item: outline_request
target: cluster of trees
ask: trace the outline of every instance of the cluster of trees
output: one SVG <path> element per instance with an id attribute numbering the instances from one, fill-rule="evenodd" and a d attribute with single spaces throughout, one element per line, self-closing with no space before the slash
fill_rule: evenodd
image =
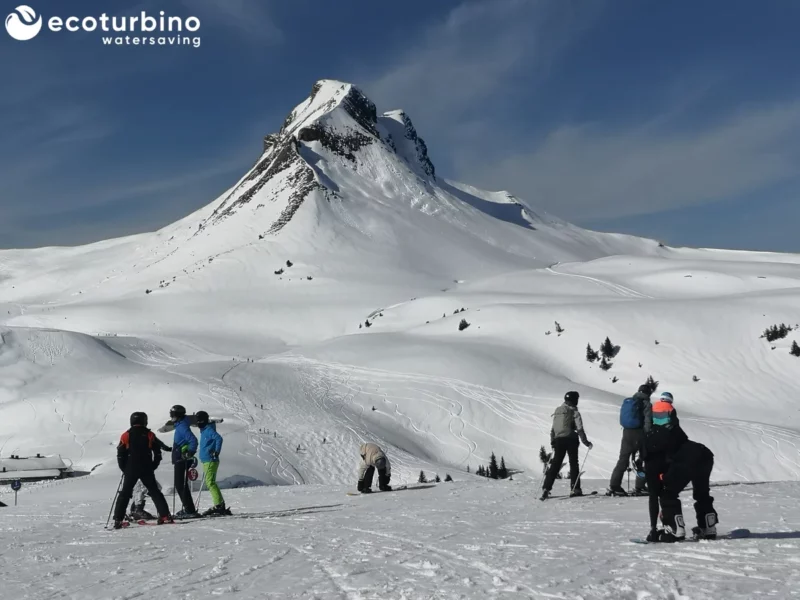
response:
<path id="1" fill-rule="evenodd" d="M 800 347 L 796 341 L 793 341 L 793 343 L 790 350 L 790 354 L 796 357 L 800 357 Z"/>
<path id="2" fill-rule="evenodd" d="M 767 328 L 760 337 L 763 338 L 770 342 L 785 338 L 789 332 L 793 331 L 792 327 L 782 323 L 779 325 L 773 325 Z"/>
<path id="3" fill-rule="evenodd" d="M 540 460 L 543 465 L 543 474 L 546 474 L 548 468 L 553 456 L 553 452 L 546 452 L 545 446 L 541 446 L 539 456 Z M 560 471 L 556 475 L 556 479 L 561 479 L 562 475 Z"/>
<path id="4" fill-rule="evenodd" d="M 459 324 L 458 329 L 460 331 L 462 331 L 470 326 L 470 323 L 465 320 L 467 319 L 462 318 Z"/>
<path id="5" fill-rule="evenodd" d="M 424 471 L 421 470 L 418 480 L 418 483 L 428 483 L 429 481 Z M 442 480 L 437 473 L 432 481 L 439 484 Z M 453 481 L 452 477 L 447 473 L 444 482 L 451 482 Z"/>
<path id="6" fill-rule="evenodd" d="M 600 360 L 600 368 L 605 371 L 607 371 L 614 365 L 611 361 L 619 352 L 621 348 L 615 345 L 611 342 L 609 337 L 607 337 L 601 345 L 599 352 L 594 350 L 591 346 L 591 344 L 587 344 L 586 355 L 586 360 L 591 363 L 593 363 Z"/>
<path id="7" fill-rule="evenodd" d="M 500 463 L 497 462 L 496 455 L 492 452 L 488 468 L 482 465 L 479 466 L 476 472 L 477 475 L 494 479 L 513 479 L 510 474 L 505 464 L 504 457 L 501 456 Z"/>

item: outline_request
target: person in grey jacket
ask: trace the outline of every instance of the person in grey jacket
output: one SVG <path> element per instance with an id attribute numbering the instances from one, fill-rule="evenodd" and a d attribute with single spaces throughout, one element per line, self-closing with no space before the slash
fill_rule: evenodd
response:
<path id="1" fill-rule="evenodd" d="M 579 440 L 590 450 L 593 446 L 586 437 L 581 416 L 577 408 L 579 393 L 575 391 L 565 393 L 564 403 L 555 410 L 551 432 L 551 446 L 554 450 L 554 454 L 544 480 L 541 500 L 545 500 L 549 497 L 552 486 L 563 464 L 565 456 L 569 456 L 571 492 L 570 496 L 582 496 L 578 458 Z"/>
<path id="2" fill-rule="evenodd" d="M 653 391 L 648 384 L 643 384 L 633 396 L 625 401 L 629 406 L 623 405 L 620 419 L 623 430 L 621 445 L 618 461 L 612 473 L 606 495 L 613 496 L 628 496 L 627 492 L 622 487 L 622 479 L 635 453 L 644 451 L 644 440 L 652 425 L 652 406 L 650 400 Z M 635 490 L 637 495 L 646 495 L 646 480 L 637 476 Z"/>
<path id="3" fill-rule="evenodd" d="M 374 472 L 377 468 L 378 474 L 379 489 L 382 491 L 391 491 L 392 489 L 389 485 L 391 477 L 391 466 L 388 459 L 382 449 L 376 444 L 369 442 L 361 445 L 359 452 L 361 459 L 358 474 L 358 491 L 362 493 L 370 493 L 373 479 Z"/>

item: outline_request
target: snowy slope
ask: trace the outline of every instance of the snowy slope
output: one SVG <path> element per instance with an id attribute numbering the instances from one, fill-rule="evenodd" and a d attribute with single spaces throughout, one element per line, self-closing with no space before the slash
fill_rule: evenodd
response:
<path id="1" fill-rule="evenodd" d="M 352 478 L 354 449 L 365 438 L 388 446 L 399 480 L 412 480 L 420 469 L 464 471 L 486 461 L 493 450 L 534 480 L 538 475 L 538 448 L 547 441 L 550 415 L 568 389 L 577 389 L 594 450 L 585 468 L 592 477 L 607 477 L 619 447 L 618 402 L 651 375 L 674 394 L 689 434 L 711 445 L 717 457 L 715 478 L 736 480 L 795 479 L 800 472 L 800 411 L 795 404 L 800 361 L 787 353 L 795 334 L 772 345 L 758 337 L 772 323 L 799 323 L 800 256 L 667 248 L 650 239 L 588 231 L 568 224 L 505 192 L 489 192 L 440 178 L 424 140 L 402 110 L 379 114 L 374 104 L 351 84 L 323 79 L 289 115 L 277 133 L 266 136 L 262 153 L 244 176 L 210 205 L 159 231 L 80 247 L 0 252 L 0 453 L 61 453 L 85 470 L 114 471 L 113 447 L 132 410 L 146 410 L 157 423 L 175 402 L 225 418 L 226 454 L 221 476 L 247 475 L 268 484 L 340 484 Z M 607 374 L 583 359 L 587 342 L 596 348 L 607 335 L 623 348 Z M 553 331 L 556 320 L 566 329 L 560 337 Z M 471 325 L 459 332 L 462 317 Z"/>
<path id="2" fill-rule="evenodd" d="M 159 527 L 133 527 L 119 532 L 103 530 L 115 482 L 91 477 L 87 484 L 67 483 L 34 493 L 20 493 L 20 507 L 0 509 L 0 530 L 6 545 L 0 571 L 7 597 L 41 600 L 57 597 L 82 599 L 185 598 L 291 598 L 383 600 L 477 598 L 705 600 L 796 597 L 800 579 L 800 522 L 796 508 L 797 483 L 713 487 L 723 531 L 746 527 L 753 533 L 749 539 L 648 546 L 628 542 L 647 533 L 646 499 L 590 498 L 537 502 L 533 485 L 520 482 L 456 481 L 433 488 L 366 497 L 348 497 L 342 487 L 301 486 L 226 491 L 229 501 L 257 518 L 232 517 Z M 690 500 L 684 499 L 687 521 L 692 519 Z"/>

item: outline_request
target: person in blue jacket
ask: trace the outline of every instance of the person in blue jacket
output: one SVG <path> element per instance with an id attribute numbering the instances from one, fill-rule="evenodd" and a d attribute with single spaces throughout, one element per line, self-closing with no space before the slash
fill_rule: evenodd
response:
<path id="1" fill-rule="evenodd" d="M 219 467 L 219 455 L 222 448 L 223 438 L 216 430 L 215 424 L 211 422 L 208 413 L 204 411 L 197 411 L 196 416 L 196 421 L 201 433 L 199 452 L 199 458 L 203 465 L 204 475 L 204 483 L 212 498 L 212 507 L 203 513 L 203 516 L 224 515 L 231 515 L 230 511 L 226 506 L 219 487 L 216 481 L 217 472 Z"/>
<path id="2" fill-rule="evenodd" d="M 175 405 L 170 410 L 170 417 L 174 425 L 174 433 L 172 455 L 172 462 L 174 466 L 174 488 L 181 501 L 183 508 L 175 514 L 173 518 L 192 518 L 199 517 L 193 500 L 188 478 L 188 471 L 192 466 L 194 457 L 198 448 L 198 440 L 190 428 L 190 421 L 186 415 L 186 409 L 180 405 Z"/>

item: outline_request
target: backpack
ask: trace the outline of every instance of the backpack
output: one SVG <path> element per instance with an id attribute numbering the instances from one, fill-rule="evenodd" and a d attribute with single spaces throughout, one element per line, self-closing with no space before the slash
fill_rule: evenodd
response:
<path id="1" fill-rule="evenodd" d="M 641 400 L 632 397 L 628 397 L 623 402 L 620 411 L 620 425 L 626 429 L 639 429 L 643 427 L 643 412 L 641 404 Z"/>

